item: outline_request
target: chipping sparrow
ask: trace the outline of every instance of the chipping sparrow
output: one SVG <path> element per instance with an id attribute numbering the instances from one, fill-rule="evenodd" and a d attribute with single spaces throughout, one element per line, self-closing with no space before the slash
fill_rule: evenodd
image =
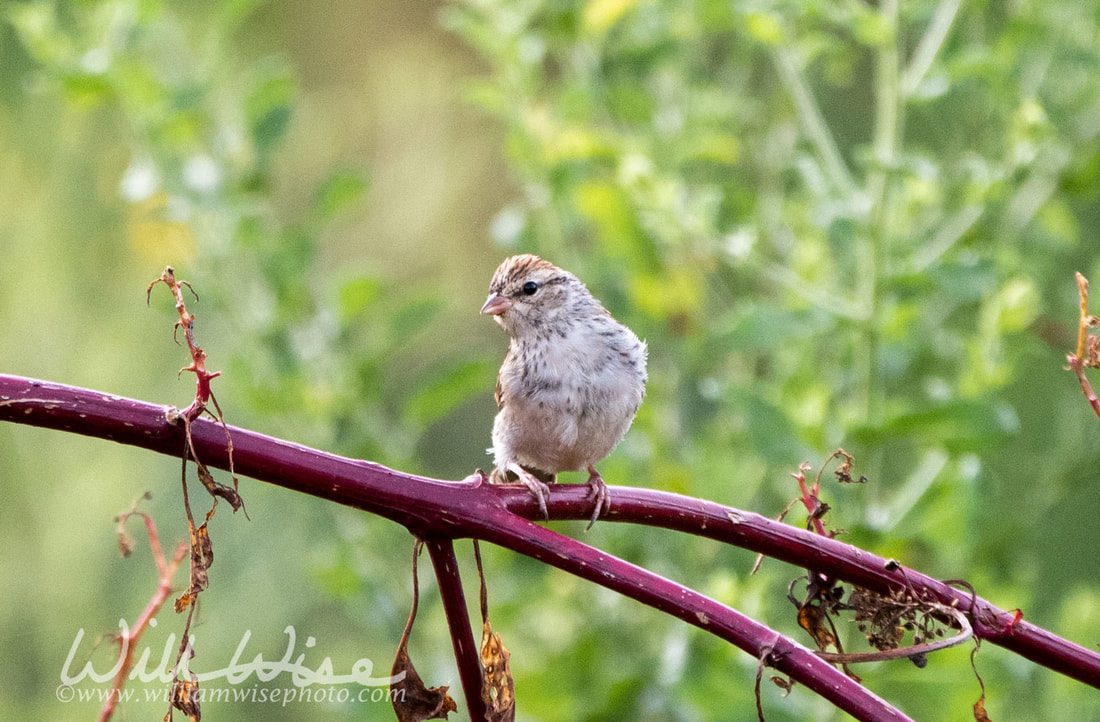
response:
<path id="1" fill-rule="evenodd" d="M 610 453 L 628 430 L 645 394 L 647 346 L 628 328 L 616 321 L 577 277 L 534 255 L 519 255 L 506 259 L 494 273 L 481 313 L 490 315 L 510 336 L 510 346 L 497 378 L 496 399 L 499 411 L 493 424 L 491 450 L 496 465 L 490 480 L 498 484 L 518 478 L 537 499 L 544 518 L 548 517 L 546 498 L 558 472 L 587 469 L 595 504 L 589 529 L 601 513 L 610 512 L 610 495 L 594 465 Z"/>

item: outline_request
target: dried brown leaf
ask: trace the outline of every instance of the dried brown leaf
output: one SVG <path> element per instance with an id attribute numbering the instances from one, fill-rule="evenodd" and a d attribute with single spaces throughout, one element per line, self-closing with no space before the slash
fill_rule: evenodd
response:
<path id="1" fill-rule="evenodd" d="M 196 593 L 206 589 L 209 585 L 208 570 L 213 561 L 212 544 L 208 534 L 207 522 L 205 522 L 191 532 L 191 592 Z"/>
<path id="2" fill-rule="evenodd" d="M 493 632 L 489 619 L 487 586 L 478 541 L 474 539 L 473 547 L 480 585 L 480 610 L 483 623 L 483 636 L 480 651 L 480 659 L 482 670 L 482 699 L 486 709 L 487 718 L 493 722 L 510 722 L 515 716 L 514 682 L 510 668 L 510 653 L 503 645 L 501 635 Z"/>
<path id="3" fill-rule="evenodd" d="M 194 601 L 194 596 L 190 592 L 186 592 L 174 601 L 173 608 L 176 614 L 181 613 L 187 609 L 190 604 Z"/>
<path id="4" fill-rule="evenodd" d="M 417 560 L 423 543 L 418 539 L 414 546 L 412 571 L 413 579 L 413 599 L 409 617 L 397 651 L 390 675 L 397 681 L 391 682 L 390 697 L 398 722 L 418 722 L 431 719 L 447 719 L 449 713 L 457 710 L 457 705 L 447 693 L 449 686 L 443 686 L 428 688 L 423 682 L 416 670 L 408 653 L 408 643 L 417 612 L 419 591 L 417 571 Z"/>
<path id="5" fill-rule="evenodd" d="M 447 693 L 449 687 L 445 685 L 428 688 L 421 679 L 408 655 L 407 646 L 407 638 L 405 638 L 398 650 L 391 673 L 394 677 L 401 676 L 401 680 L 391 683 L 391 699 L 398 722 L 418 722 L 431 719 L 447 719 L 449 713 L 457 710 L 457 705 Z"/>
<path id="6" fill-rule="evenodd" d="M 782 697 L 787 697 L 791 692 L 795 684 L 791 679 L 774 675 L 770 677 L 770 681 L 783 691 Z"/>
<path id="7" fill-rule="evenodd" d="M 1083 362 L 1086 367 L 1092 368 L 1096 368 L 1100 367 L 1100 337 L 1089 335 L 1086 341 L 1086 350 L 1085 357 Z M 1091 326 L 1096 325 L 1093 322 Z M 1089 318 L 1095 319 L 1094 316 Z"/>
<path id="8" fill-rule="evenodd" d="M 825 623 L 827 616 L 817 605 L 810 604 L 799 608 L 797 619 L 799 626 L 809 633 L 821 651 L 825 651 L 831 646 L 836 648 L 837 642 L 836 638 Z"/>
<path id="9" fill-rule="evenodd" d="M 216 481 L 212 474 L 205 465 L 198 463 L 196 465 L 199 480 L 213 497 L 225 499 L 231 506 L 235 512 L 242 506 L 243 502 L 237 490 L 233 488 Z"/>
<path id="10" fill-rule="evenodd" d="M 991 722 L 991 721 L 985 709 L 985 698 L 984 694 L 974 703 L 973 708 L 974 719 L 978 722 Z"/>
<path id="11" fill-rule="evenodd" d="M 181 680 L 177 679 L 173 683 L 171 691 L 171 706 L 165 717 L 166 722 L 170 721 L 173 714 L 172 710 L 177 709 L 187 715 L 188 719 L 197 722 L 201 719 L 199 684 L 197 680 Z"/>
<path id="12" fill-rule="evenodd" d="M 190 536 L 190 549 L 191 557 L 189 589 L 175 601 L 174 606 L 176 613 L 180 613 L 193 603 L 199 593 L 207 588 L 209 584 L 208 570 L 213 561 L 212 544 L 208 534 L 207 521 L 200 526 L 192 529 Z"/>
<path id="13" fill-rule="evenodd" d="M 482 699 L 487 709 L 487 718 L 492 722 L 511 722 L 515 717 L 515 705 L 514 682 L 509 663 L 510 654 L 503 644 L 501 635 L 493 632 L 489 620 L 485 619 L 483 623 L 483 637 L 481 645 L 481 662 L 483 670 L 482 691 Z"/>
<path id="14" fill-rule="evenodd" d="M 117 530 L 117 535 L 119 550 L 123 557 L 128 558 L 135 548 L 135 541 L 125 530 L 122 523 L 120 523 Z"/>

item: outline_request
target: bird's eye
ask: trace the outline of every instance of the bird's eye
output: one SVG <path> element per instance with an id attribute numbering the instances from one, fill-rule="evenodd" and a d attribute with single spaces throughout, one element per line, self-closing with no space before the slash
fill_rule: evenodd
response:
<path id="1" fill-rule="evenodd" d="M 538 289 L 538 284 L 533 281 L 528 281 L 523 285 L 522 290 L 524 294 L 529 296 L 535 294 Z"/>

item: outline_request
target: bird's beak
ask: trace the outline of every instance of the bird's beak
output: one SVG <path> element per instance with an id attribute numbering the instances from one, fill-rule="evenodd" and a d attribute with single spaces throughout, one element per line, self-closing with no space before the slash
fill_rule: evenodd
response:
<path id="1" fill-rule="evenodd" d="M 513 302 L 506 297 L 494 292 L 490 294 L 481 309 L 479 313 L 497 316 L 499 316 L 507 311 L 513 306 Z"/>

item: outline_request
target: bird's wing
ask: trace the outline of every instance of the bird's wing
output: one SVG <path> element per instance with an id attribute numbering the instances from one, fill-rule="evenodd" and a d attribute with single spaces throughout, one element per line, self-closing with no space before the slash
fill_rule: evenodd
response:
<path id="1" fill-rule="evenodd" d="M 512 353 L 510 348 L 505 356 L 505 360 L 497 377 L 494 398 L 499 411 L 504 405 L 504 391 L 502 385 L 503 370 L 507 366 Z"/>

